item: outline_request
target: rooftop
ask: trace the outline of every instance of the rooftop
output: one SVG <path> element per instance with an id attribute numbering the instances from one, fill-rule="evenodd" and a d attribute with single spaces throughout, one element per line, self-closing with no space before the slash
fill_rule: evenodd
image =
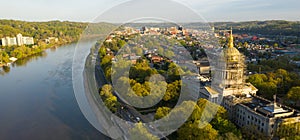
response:
<path id="1" fill-rule="evenodd" d="M 277 117 L 285 118 L 292 117 L 300 116 L 300 112 L 299 111 L 288 107 L 280 104 L 275 103 L 263 98 L 257 96 L 253 96 L 251 100 L 247 102 L 242 103 L 242 105 L 244 105 L 251 109 L 257 113 L 262 114 L 260 115 L 266 116 L 270 118 Z"/>
<path id="2" fill-rule="evenodd" d="M 219 93 L 210 87 L 209 86 L 205 86 L 205 89 L 211 94 L 219 94 Z"/>

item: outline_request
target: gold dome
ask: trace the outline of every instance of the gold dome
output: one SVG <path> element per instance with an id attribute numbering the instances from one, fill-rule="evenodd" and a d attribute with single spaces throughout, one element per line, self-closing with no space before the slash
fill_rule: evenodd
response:
<path id="1" fill-rule="evenodd" d="M 227 61 L 238 61 L 240 56 L 240 52 L 234 47 L 229 47 L 225 49 L 224 52 L 224 57 L 225 57 Z"/>
<path id="2" fill-rule="evenodd" d="M 231 28 L 230 38 L 228 48 L 224 49 L 224 56 L 226 59 L 226 60 L 230 62 L 235 61 L 239 61 L 240 53 L 234 46 L 234 43 L 232 34 L 232 30 Z"/>

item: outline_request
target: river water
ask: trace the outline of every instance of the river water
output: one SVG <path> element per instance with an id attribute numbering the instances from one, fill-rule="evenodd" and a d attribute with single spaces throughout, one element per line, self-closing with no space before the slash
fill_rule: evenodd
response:
<path id="1" fill-rule="evenodd" d="M 76 101 L 72 85 L 72 64 L 74 52 L 76 44 L 70 44 L 54 49 L 50 49 L 41 54 L 29 58 L 25 60 L 19 61 L 12 65 L 10 69 L 0 70 L 0 139 L 3 140 L 82 140 L 107 139 L 107 137 L 102 134 L 93 127 L 85 118 L 81 112 Z M 91 46 L 93 43 L 87 41 L 79 45 L 81 46 Z"/>

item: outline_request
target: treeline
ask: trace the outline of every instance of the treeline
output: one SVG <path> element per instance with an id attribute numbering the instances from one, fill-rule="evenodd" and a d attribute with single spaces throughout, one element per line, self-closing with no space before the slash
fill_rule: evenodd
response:
<path id="1" fill-rule="evenodd" d="M 258 94 L 262 96 L 271 100 L 274 94 L 277 94 L 284 97 L 294 101 L 296 101 L 300 100 L 300 94 L 299 90 L 300 84 L 300 77 L 297 73 L 289 72 L 283 69 L 279 69 L 273 72 L 269 72 L 265 74 L 255 74 L 250 76 L 247 80 L 247 82 L 251 82 L 254 86 L 258 88 Z"/>
<path id="2" fill-rule="evenodd" d="M 48 38 L 49 37 L 54 37 L 58 38 L 60 42 L 64 41 L 67 42 L 77 41 L 82 34 L 84 30 L 86 34 L 94 35 L 101 34 L 108 34 L 111 30 L 115 28 L 115 25 L 108 23 L 90 23 L 78 22 L 62 21 L 58 21 L 36 22 L 32 22 L 13 20 L 0 20 L 0 38 L 7 37 L 5 36 L 14 37 L 20 33 L 24 36 L 28 36 L 33 37 L 36 41 L 40 41 Z"/>
<path id="3" fill-rule="evenodd" d="M 31 22 L 12 20 L 0 20 L 0 38 L 8 36 L 12 37 L 15 36 L 20 33 L 24 36 L 28 36 L 33 37 L 36 41 L 39 40 L 47 39 L 49 37 L 55 37 L 60 39 L 61 40 L 65 40 L 68 42 L 77 40 L 80 36 L 81 34 L 88 24 L 88 23 L 71 22 L 67 21 L 59 21 L 39 22 Z"/>
<path id="4" fill-rule="evenodd" d="M 286 36 L 295 36 L 300 37 L 300 32 L 299 28 L 300 26 L 300 22 L 298 21 L 290 21 L 276 20 L 273 20 L 269 21 L 259 21 L 239 22 L 222 22 L 212 23 L 210 24 L 216 27 L 216 29 L 228 29 L 228 27 L 233 27 L 233 31 L 236 33 L 258 34 L 264 35 L 277 36 L 281 35 Z"/>
<path id="5" fill-rule="evenodd" d="M 293 64 L 291 60 L 295 60 L 295 61 L 299 60 L 299 57 L 291 57 L 293 58 L 286 56 L 281 56 L 277 57 L 275 59 L 261 60 L 256 64 L 251 63 L 247 64 L 247 70 L 251 72 L 259 73 L 263 73 L 270 72 L 280 69 L 284 69 L 290 72 L 292 72 L 298 69 L 298 67 L 294 64 Z"/>

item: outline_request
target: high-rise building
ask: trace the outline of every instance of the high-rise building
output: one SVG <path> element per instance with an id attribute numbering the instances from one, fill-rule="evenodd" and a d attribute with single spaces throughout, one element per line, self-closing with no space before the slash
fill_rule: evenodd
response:
<path id="1" fill-rule="evenodd" d="M 16 38 L 17 40 L 17 45 L 19 46 L 23 45 L 23 38 L 22 34 L 18 34 Z"/>
<path id="2" fill-rule="evenodd" d="M 300 112 L 295 109 L 276 103 L 276 96 L 274 96 L 274 100 L 273 102 L 258 96 L 256 96 L 257 89 L 250 83 L 245 83 L 244 72 L 245 67 L 244 62 L 244 56 L 234 47 L 234 43 L 232 33 L 232 29 L 231 32 L 228 47 L 224 49 L 220 56 L 219 60 L 214 68 L 213 72 L 213 80 L 211 84 L 212 85 L 201 87 L 200 92 L 200 97 L 205 98 L 213 102 L 221 104 L 228 111 L 229 117 L 238 127 L 246 129 L 250 133 L 254 135 L 259 134 L 266 137 L 271 138 L 273 137 L 281 124 L 292 124 L 300 122 Z"/>
<path id="3" fill-rule="evenodd" d="M 8 46 L 19 45 L 17 46 L 26 45 L 32 45 L 34 44 L 34 40 L 33 37 L 23 37 L 22 34 L 19 34 L 15 37 L 6 37 L 1 39 L 2 45 L 3 46 Z"/>
<path id="4" fill-rule="evenodd" d="M 12 37 L 6 37 L 1 39 L 2 45 L 3 46 L 8 46 L 17 45 L 17 42 L 15 37 L 11 38 Z"/>

